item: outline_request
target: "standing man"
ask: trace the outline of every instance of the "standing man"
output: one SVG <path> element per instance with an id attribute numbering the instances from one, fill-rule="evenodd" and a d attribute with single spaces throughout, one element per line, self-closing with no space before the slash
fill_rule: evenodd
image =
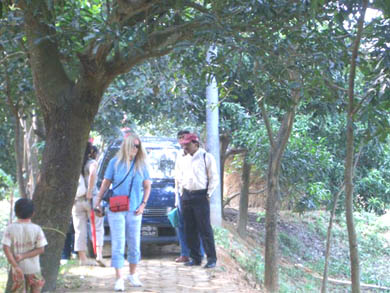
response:
<path id="1" fill-rule="evenodd" d="M 179 257 L 175 259 L 175 262 L 180 263 L 184 263 L 189 262 L 189 249 L 187 245 L 186 238 L 186 234 L 184 228 L 184 223 L 182 207 L 181 201 L 182 187 L 181 189 L 182 184 L 183 172 L 184 168 L 183 167 L 184 160 L 186 159 L 186 154 L 182 148 L 178 154 L 176 159 L 175 168 L 175 205 L 178 209 L 179 220 L 177 229 L 177 233 L 181 252 Z M 177 138 L 179 142 L 185 135 L 191 132 L 187 130 L 182 130 L 177 133 Z"/>
<path id="2" fill-rule="evenodd" d="M 183 171 L 186 165 L 184 161 L 191 158 L 184 150 L 182 144 L 181 146 L 182 148 L 178 154 L 176 159 L 175 168 L 175 205 L 178 209 L 178 213 L 179 217 L 178 226 L 176 229 L 178 237 L 180 247 L 181 251 L 179 257 L 175 259 L 175 262 L 180 263 L 186 263 L 190 261 L 190 252 L 187 243 L 186 236 L 181 199 L 182 191 Z M 177 139 L 179 143 L 183 136 L 191 132 L 187 130 L 182 130 L 177 133 Z M 200 250 L 201 256 L 203 259 L 204 251 L 201 239 L 199 234 L 200 244 Z"/>
<path id="3" fill-rule="evenodd" d="M 199 246 L 200 246 L 198 233 L 200 235 L 207 257 L 207 262 L 204 268 L 215 268 L 217 259 L 213 232 L 210 221 L 210 208 L 209 199 L 220 182 L 215 159 L 212 154 L 208 153 L 202 148 L 200 148 L 198 135 L 191 133 L 187 133 L 179 141 L 188 157 L 183 163 L 182 191 L 182 206 L 187 243 L 190 250 L 191 261 L 184 264 L 188 266 L 197 266 L 201 265 L 202 258 Z"/>

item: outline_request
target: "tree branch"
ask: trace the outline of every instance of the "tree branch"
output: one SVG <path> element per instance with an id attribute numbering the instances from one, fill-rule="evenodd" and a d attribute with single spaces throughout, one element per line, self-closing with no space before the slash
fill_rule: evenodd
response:
<path id="1" fill-rule="evenodd" d="M 232 195 L 225 200 L 223 204 L 223 207 L 225 207 L 230 204 L 231 200 L 232 200 L 241 194 L 241 192 L 237 192 L 239 193 L 236 193 Z M 254 191 L 250 191 L 249 190 L 248 195 L 253 194 L 258 194 L 262 193 L 266 191 L 266 189 L 261 189 L 263 190 Z"/>
<path id="2" fill-rule="evenodd" d="M 15 52 L 7 55 L 0 60 L 0 64 L 2 64 L 8 60 L 12 58 L 16 57 L 20 55 L 24 55 L 25 53 L 26 52 L 19 51 L 17 52 Z"/>
<path id="3" fill-rule="evenodd" d="M 157 13 L 168 10 L 169 6 L 162 6 L 158 5 L 160 1 L 156 0 L 150 1 L 131 1 L 117 0 L 115 8 L 111 14 L 111 18 L 107 21 L 110 26 L 114 23 L 118 23 L 121 27 L 125 25 L 131 26 L 146 20 L 149 15 L 154 15 Z M 155 12 L 148 12 L 154 7 Z"/>
<path id="4" fill-rule="evenodd" d="M 69 90 L 71 83 L 66 73 L 60 60 L 60 56 L 57 44 L 55 26 L 52 14 L 50 14 L 45 1 L 32 1 L 22 0 L 17 2 L 18 6 L 24 14 L 25 30 L 29 47 L 31 68 L 33 76 L 36 93 L 42 107 L 47 110 L 54 108 L 63 103 L 63 93 Z M 57 86 L 52 86 L 54 84 Z"/>
<path id="5" fill-rule="evenodd" d="M 262 97 L 258 99 L 258 103 L 261 110 L 263 119 L 267 130 L 268 137 L 270 142 L 271 148 L 274 148 L 275 144 L 274 137 L 270 121 L 266 110 L 264 104 L 264 98 Z"/>
<path id="6" fill-rule="evenodd" d="M 111 73 L 116 75 L 127 72 L 133 66 L 149 58 L 163 56 L 170 52 L 174 49 L 174 45 L 183 40 L 190 39 L 196 29 L 208 26 L 210 23 L 203 23 L 195 22 L 180 25 L 172 26 L 164 30 L 151 33 L 140 48 L 133 54 L 125 58 L 117 57 L 107 63 L 107 67 Z"/>
<path id="7" fill-rule="evenodd" d="M 225 160 L 230 156 L 243 153 L 247 150 L 239 148 L 237 149 L 230 149 L 230 150 L 226 152 L 225 156 Z"/>

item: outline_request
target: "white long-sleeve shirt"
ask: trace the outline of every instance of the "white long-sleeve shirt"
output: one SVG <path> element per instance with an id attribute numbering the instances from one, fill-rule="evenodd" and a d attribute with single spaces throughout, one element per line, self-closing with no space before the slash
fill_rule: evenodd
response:
<path id="1" fill-rule="evenodd" d="M 181 149 L 177 155 L 175 163 L 175 204 L 177 207 L 179 200 L 179 194 L 182 194 L 183 188 L 182 189 L 183 173 L 183 162 L 188 158 L 184 153 L 183 149 Z"/>
<path id="2" fill-rule="evenodd" d="M 219 175 L 218 173 L 215 159 L 212 154 L 208 153 L 203 149 L 199 148 L 192 156 L 188 154 L 181 158 L 179 169 L 177 175 L 177 179 L 179 184 L 179 188 L 193 191 L 194 190 L 199 190 L 206 189 L 208 183 L 207 193 L 209 197 L 213 194 L 219 183 Z"/>

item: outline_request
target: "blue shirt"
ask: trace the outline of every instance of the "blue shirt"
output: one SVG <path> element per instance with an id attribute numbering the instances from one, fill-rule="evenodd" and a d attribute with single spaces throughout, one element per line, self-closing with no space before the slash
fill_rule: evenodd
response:
<path id="1" fill-rule="evenodd" d="M 125 180 L 117 187 L 113 191 L 113 196 L 120 195 L 129 195 L 131 181 L 134 176 L 132 187 L 131 189 L 130 202 L 130 211 L 135 211 L 140 205 L 142 203 L 144 190 L 143 185 L 144 180 L 151 180 L 147 166 L 143 166 L 141 170 L 136 170 L 135 166 L 134 166 Z M 127 164 L 123 162 L 116 164 L 117 160 L 117 157 L 113 157 L 110 161 L 105 172 L 104 178 L 110 180 L 112 183 L 112 188 L 114 187 L 123 180 L 128 172 Z M 131 160 L 130 167 L 131 167 L 133 163 Z"/>

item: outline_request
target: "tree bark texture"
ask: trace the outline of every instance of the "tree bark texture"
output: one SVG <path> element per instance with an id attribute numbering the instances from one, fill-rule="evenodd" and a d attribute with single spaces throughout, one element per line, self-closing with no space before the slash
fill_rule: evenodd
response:
<path id="1" fill-rule="evenodd" d="M 245 153 L 243 160 L 242 174 L 241 179 L 241 190 L 239 208 L 238 233 L 242 238 L 246 238 L 247 234 L 248 209 L 249 196 L 250 174 L 251 169 L 251 165 L 248 160 L 248 152 Z"/>
<path id="2" fill-rule="evenodd" d="M 68 228 L 71 215 L 71 210 L 77 187 L 77 179 L 79 176 L 82 156 L 84 151 L 92 121 L 84 118 L 73 115 L 68 111 L 61 111 L 63 114 L 57 113 L 56 117 L 51 117 L 52 121 L 50 126 L 47 130 L 46 144 L 44 149 L 40 177 L 34 193 L 34 200 L 36 209 L 33 221 L 38 224 L 41 225 L 49 243 L 45 250 L 45 253 L 41 256 L 42 272 L 46 280 L 45 291 L 54 291 L 56 283 L 61 252 L 64 244 L 65 236 Z"/>
<path id="3" fill-rule="evenodd" d="M 364 0 L 360 15 L 358 22 L 357 34 L 353 46 L 349 76 L 348 101 L 347 126 L 346 160 L 345 161 L 345 172 L 344 176 L 346 197 L 345 199 L 346 217 L 349 241 L 351 272 L 352 293 L 360 293 L 360 270 L 358 246 L 356 232 L 354 224 L 353 213 L 353 167 L 354 145 L 354 87 L 354 83 L 356 72 L 356 65 L 360 42 L 362 36 L 365 14 L 369 0 Z"/>

